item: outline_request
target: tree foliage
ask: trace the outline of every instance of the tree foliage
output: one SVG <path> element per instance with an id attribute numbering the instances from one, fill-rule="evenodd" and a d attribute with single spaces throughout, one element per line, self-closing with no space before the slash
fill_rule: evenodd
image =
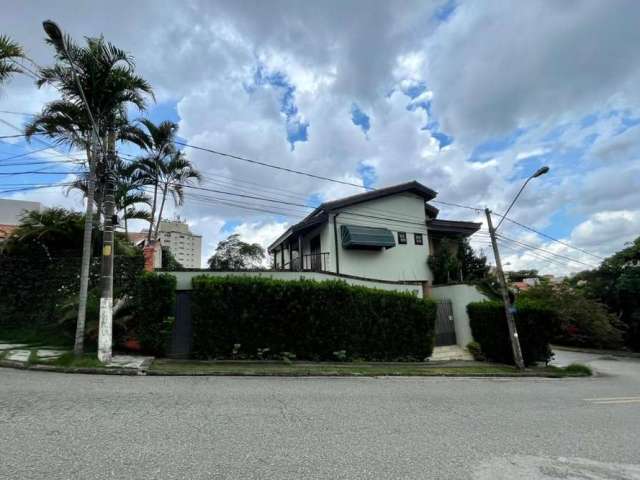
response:
<path id="1" fill-rule="evenodd" d="M 616 316 L 608 311 L 605 305 L 587 297 L 581 292 L 565 284 L 557 285 L 542 283 L 520 294 L 519 298 L 535 300 L 553 309 L 560 323 L 560 329 L 554 341 L 558 343 L 567 345 L 614 349 L 623 346 L 623 334 L 621 322 L 617 320 Z"/>
<path id="2" fill-rule="evenodd" d="M 227 239 L 220 242 L 219 243 L 213 256 L 209 258 L 208 263 L 211 270 L 225 271 L 242 270 L 261 267 L 265 257 L 265 249 L 260 245 L 256 243 L 251 244 L 241 241 L 238 234 L 232 234 Z"/>
<path id="3" fill-rule="evenodd" d="M 466 282 L 470 283 L 477 282 L 485 278 L 489 271 L 489 267 L 485 256 L 477 255 L 466 238 L 460 240 L 446 239 L 441 240 L 434 254 L 430 255 L 428 263 L 434 277 L 433 284 L 444 284 L 454 282 Z"/>
<path id="4" fill-rule="evenodd" d="M 587 297 L 603 303 L 624 324 L 626 345 L 636 351 L 640 351 L 640 236 L 627 247 L 604 260 L 598 269 L 580 272 L 569 281 L 572 286 L 583 293 Z"/>
<path id="5" fill-rule="evenodd" d="M 0 85 L 6 81 L 11 74 L 16 73 L 21 73 L 21 69 L 14 61 L 23 57 L 24 53 L 21 47 L 7 36 L 5 35 L 0 35 Z"/>

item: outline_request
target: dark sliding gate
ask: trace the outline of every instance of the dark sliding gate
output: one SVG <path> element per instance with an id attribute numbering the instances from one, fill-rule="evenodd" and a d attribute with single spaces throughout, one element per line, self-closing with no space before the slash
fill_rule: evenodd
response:
<path id="1" fill-rule="evenodd" d="M 443 346 L 456 344 L 455 326 L 451 301 L 449 300 L 437 300 L 437 311 L 435 329 L 435 346 Z"/>
<path id="2" fill-rule="evenodd" d="M 192 332 L 191 309 L 191 291 L 176 291 L 176 298 L 175 324 L 172 333 L 169 356 L 175 358 L 184 358 L 188 357 L 191 351 Z"/>

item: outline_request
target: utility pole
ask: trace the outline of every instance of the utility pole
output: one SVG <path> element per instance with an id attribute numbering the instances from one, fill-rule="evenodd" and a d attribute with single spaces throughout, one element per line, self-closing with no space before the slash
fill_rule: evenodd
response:
<path id="1" fill-rule="evenodd" d="M 111 362 L 112 356 L 112 331 L 113 309 L 113 276 L 114 264 L 113 260 L 114 252 L 114 229 L 113 220 L 115 208 L 113 168 L 115 161 L 115 132 L 110 131 L 106 140 L 107 149 L 106 168 L 106 177 L 103 202 L 104 216 L 103 244 L 101 270 L 101 290 L 98 347 L 98 359 L 105 364 Z"/>
<path id="2" fill-rule="evenodd" d="M 513 315 L 512 306 L 509 297 L 505 278 L 501 262 L 495 234 L 495 230 L 492 223 L 491 212 L 488 208 L 485 208 L 485 213 L 487 218 L 487 222 L 495 259 L 498 279 L 501 287 L 501 292 L 503 300 L 507 322 L 508 326 L 514 361 L 518 369 L 524 370 L 524 362 L 515 322 Z"/>

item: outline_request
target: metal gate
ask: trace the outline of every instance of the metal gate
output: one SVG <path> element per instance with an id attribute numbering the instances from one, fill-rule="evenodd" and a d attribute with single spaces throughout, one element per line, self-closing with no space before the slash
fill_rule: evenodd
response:
<path id="1" fill-rule="evenodd" d="M 455 327 L 451 300 L 437 300 L 437 310 L 435 328 L 435 346 L 443 346 L 456 344 Z"/>
<path id="2" fill-rule="evenodd" d="M 176 291 L 176 302 L 175 321 L 172 333 L 169 356 L 175 358 L 184 358 L 188 357 L 191 351 L 192 330 L 191 309 L 191 291 Z"/>

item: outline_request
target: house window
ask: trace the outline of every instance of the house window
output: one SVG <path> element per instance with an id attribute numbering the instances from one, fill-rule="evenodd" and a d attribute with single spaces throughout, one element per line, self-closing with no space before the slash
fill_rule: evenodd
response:
<path id="1" fill-rule="evenodd" d="M 414 241 L 415 245 L 423 245 L 423 234 L 419 233 L 414 233 Z"/>
<path id="2" fill-rule="evenodd" d="M 407 239 L 406 232 L 399 232 L 397 233 L 398 237 L 398 243 L 401 244 L 407 244 Z"/>

